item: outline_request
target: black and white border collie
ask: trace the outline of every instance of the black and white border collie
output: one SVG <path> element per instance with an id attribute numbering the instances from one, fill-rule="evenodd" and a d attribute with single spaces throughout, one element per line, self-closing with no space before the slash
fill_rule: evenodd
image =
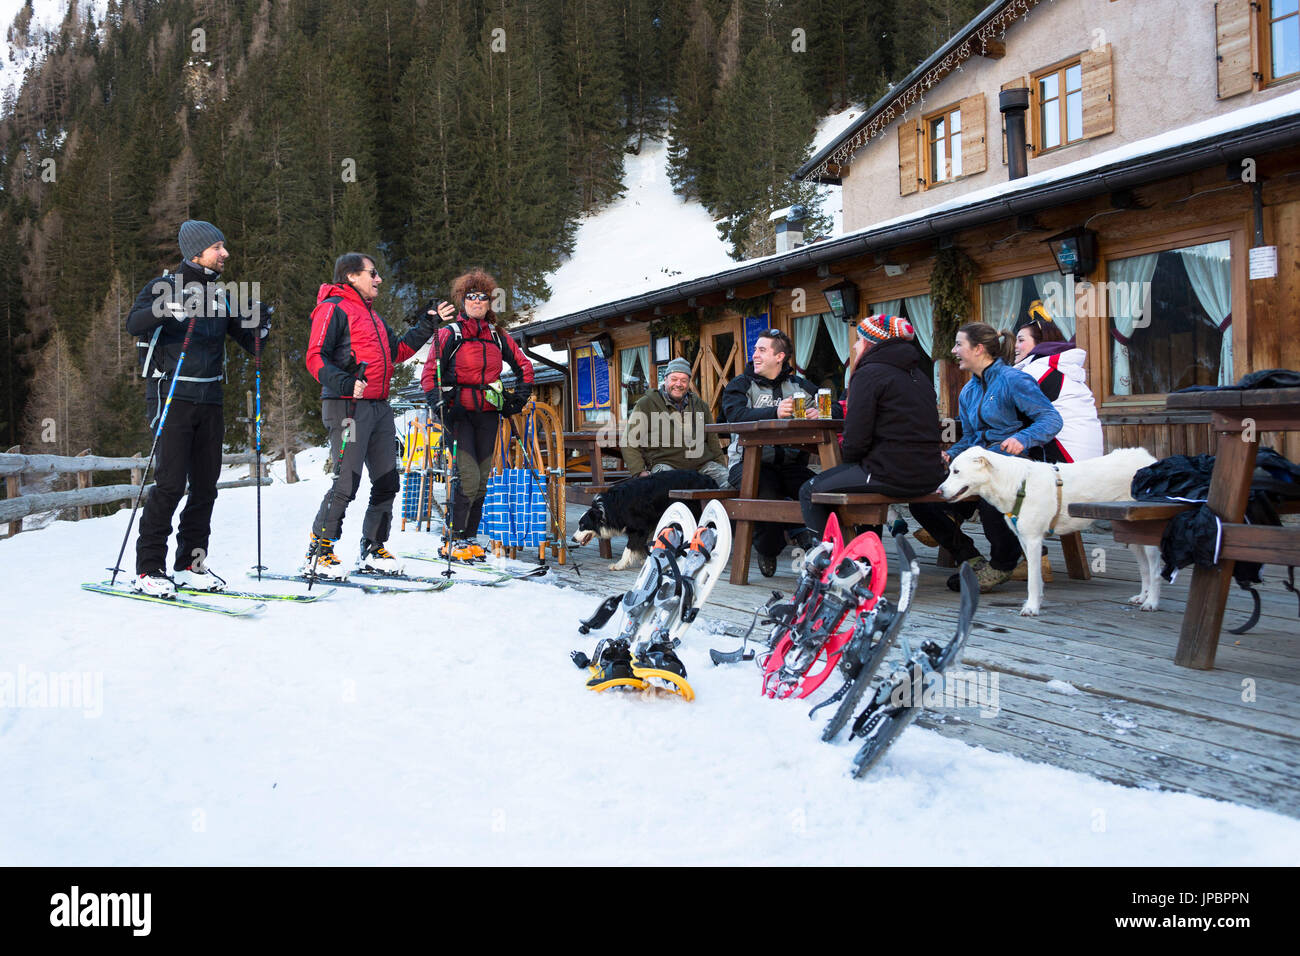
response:
<path id="1" fill-rule="evenodd" d="M 626 547 L 618 562 L 610 566 L 611 570 L 623 570 L 644 564 L 648 554 L 650 539 L 661 516 L 671 503 L 668 492 L 679 489 L 712 489 L 718 486 L 709 478 L 692 470 L 673 470 L 625 480 L 606 492 L 597 496 L 589 510 L 583 515 L 573 536 L 573 543 L 583 545 L 598 537 L 610 539 L 619 535 L 627 535 Z M 702 510 L 702 502 L 688 501 L 687 505 L 698 519 Z"/>

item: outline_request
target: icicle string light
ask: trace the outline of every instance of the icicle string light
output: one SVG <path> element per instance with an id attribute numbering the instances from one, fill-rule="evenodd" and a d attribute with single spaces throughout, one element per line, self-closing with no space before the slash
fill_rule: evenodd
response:
<path id="1" fill-rule="evenodd" d="M 891 101 L 867 124 L 847 138 L 816 167 L 803 178 L 813 180 L 827 173 L 828 166 L 845 167 L 854 154 L 884 132 L 895 120 L 903 117 L 913 105 L 924 105 L 925 93 L 973 56 L 984 53 L 990 41 L 1004 38 L 1007 27 L 1026 16 L 1042 0 L 1011 0 L 1003 8 L 993 15 L 974 33 L 954 48 Z"/>

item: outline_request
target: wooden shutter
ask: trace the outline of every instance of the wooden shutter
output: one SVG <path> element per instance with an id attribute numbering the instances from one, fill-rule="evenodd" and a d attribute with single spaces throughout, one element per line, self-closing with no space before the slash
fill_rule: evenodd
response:
<path id="1" fill-rule="evenodd" d="M 1251 26 L 1251 0 L 1220 0 L 1215 4 L 1218 99 L 1226 99 L 1252 90 Z"/>
<path id="2" fill-rule="evenodd" d="M 987 168 L 986 122 L 985 95 L 981 92 L 960 101 L 962 147 L 961 152 L 963 176 L 984 172 Z"/>
<path id="3" fill-rule="evenodd" d="M 1034 103 L 1033 88 L 1028 76 L 1020 76 L 1001 85 L 1000 90 L 1017 89 L 1025 88 L 1030 89 L 1030 105 L 1026 111 L 1025 120 L 1027 148 L 1027 154 L 1033 157 L 1033 134 L 1034 128 L 1033 117 Z M 999 111 L 999 122 L 1001 133 L 1002 157 L 1001 161 L 1004 166 L 1008 164 L 1008 155 L 1006 135 L 1006 116 Z"/>
<path id="4" fill-rule="evenodd" d="M 1089 50 L 1081 55 L 1083 126 L 1083 138 L 1091 138 L 1110 133 L 1114 131 L 1112 48 L 1107 43 L 1101 51 Z"/>
<path id="5" fill-rule="evenodd" d="M 920 185 L 919 168 L 920 150 L 919 146 L 920 134 L 919 120 L 905 120 L 900 123 L 898 130 L 899 170 L 899 181 L 900 195 L 909 195 L 918 191 Z"/>

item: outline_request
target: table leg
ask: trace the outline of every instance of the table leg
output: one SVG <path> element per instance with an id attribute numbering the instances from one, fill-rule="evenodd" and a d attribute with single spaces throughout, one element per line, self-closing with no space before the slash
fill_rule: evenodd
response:
<path id="1" fill-rule="evenodd" d="M 1189 591 L 1175 659 L 1176 665 L 1205 670 L 1213 669 L 1228 591 L 1231 585 L 1236 561 L 1223 559 L 1213 568 L 1195 567 Z M 1243 519 L 1257 453 L 1257 442 L 1243 440 L 1240 421 L 1223 423 L 1216 422 L 1219 432 L 1215 462 L 1208 499 L 1209 508 L 1226 523 L 1240 523 Z"/>
<path id="2" fill-rule="evenodd" d="M 753 538 L 753 521 L 737 519 L 735 523 L 733 539 L 730 582 L 737 585 L 744 585 L 748 583 L 750 556 Z M 739 491 L 741 500 L 758 498 L 759 475 L 762 447 L 756 445 L 743 448 L 742 478 Z"/>

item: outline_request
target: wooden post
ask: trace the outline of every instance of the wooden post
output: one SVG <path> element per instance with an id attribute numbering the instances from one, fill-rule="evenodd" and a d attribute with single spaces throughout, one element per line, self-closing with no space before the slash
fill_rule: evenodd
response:
<path id="1" fill-rule="evenodd" d="M 20 475 L 6 476 L 6 494 L 9 499 L 21 496 Z M 22 531 L 22 520 L 9 522 L 9 538 Z M 21 445 L 15 445 L 8 449 L 9 454 L 21 454 Z"/>
<path id="2" fill-rule="evenodd" d="M 131 471 L 131 484 L 138 487 L 144 482 L 144 468 L 133 468 Z M 141 459 L 141 453 L 137 452 L 131 457 L 137 459 Z M 127 503 L 121 507 L 130 507 Z"/>
<path id="3" fill-rule="evenodd" d="M 1213 668 L 1228 591 L 1232 582 L 1236 560 L 1221 559 L 1214 567 L 1194 567 L 1175 658 L 1176 665 L 1209 671 Z M 1240 524 L 1243 520 L 1257 455 L 1258 442 L 1244 439 L 1243 419 L 1238 415 L 1214 412 L 1213 427 L 1217 437 L 1216 455 L 1207 504 L 1223 523 Z"/>
<path id="4" fill-rule="evenodd" d="M 296 469 L 295 454 L 292 449 L 286 448 L 285 455 L 285 462 L 286 484 L 296 483 L 299 479 Z"/>
<path id="5" fill-rule="evenodd" d="M 77 484 L 78 490 L 89 488 L 92 484 L 92 472 L 77 472 Z M 87 519 L 92 516 L 90 506 L 78 506 L 78 520 Z M 85 449 L 76 457 L 83 457 L 91 454 L 91 449 Z"/>

